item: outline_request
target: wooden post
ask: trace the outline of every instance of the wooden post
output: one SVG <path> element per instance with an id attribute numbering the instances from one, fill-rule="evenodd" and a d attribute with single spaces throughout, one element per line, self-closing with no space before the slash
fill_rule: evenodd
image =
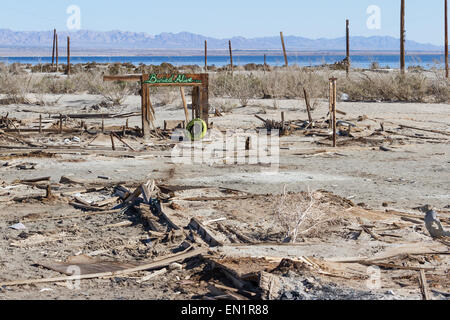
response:
<path id="1" fill-rule="evenodd" d="M 231 40 L 229 40 L 229 47 L 230 59 L 231 73 L 233 74 L 234 69 L 233 65 L 233 61 L 232 48 Z"/>
<path id="2" fill-rule="evenodd" d="M 202 86 L 200 89 L 200 97 L 199 101 L 200 107 L 200 118 L 205 121 L 208 126 L 209 126 L 209 94 L 208 90 L 209 86 L 209 76 L 208 74 L 204 74 L 203 76 L 202 74 Z"/>
<path id="3" fill-rule="evenodd" d="M 445 0 L 445 61 L 446 77 L 448 80 L 449 76 L 449 60 L 448 55 L 449 57 L 448 38 L 448 0 Z"/>
<path id="4" fill-rule="evenodd" d="M 180 91 L 183 105 L 184 111 L 185 111 L 186 125 L 190 122 L 189 119 L 189 114 L 187 106 L 186 98 L 185 96 L 185 92 L 183 87 L 180 87 Z"/>
<path id="5" fill-rule="evenodd" d="M 55 57 L 55 53 L 56 37 L 56 29 L 54 29 L 53 40 L 52 58 L 52 68 L 54 67 Z"/>
<path id="6" fill-rule="evenodd" d="M 401 0 L 401 10 L 400 37 L 400 63 L 401 73 L 404 74 L 405 72 L 405 0 Z"/>
<path id="7" fill-rule="evenodd" d="M 284 39 L 283 32 L 280 32 L 281 39 L 283 50 L 285 62 L 285 65 L 287 68 L 288 64 L 288 60 L 286 50 Z"/>
<path id="8" fill-rule="evenodd" d="M 285 121 L 285 112 L 281 112 L 281 115 L 282 127 L 284 127 Z"/>
<path id="9" fill-rule="evenodd" d="M 39 118 L 39 133 L 42 133 L 42 116 L 40 113 Z"/>
<path id="10" fill-rule="evenodd" d="M 200 110 L 199 112 L 199 107 L 200 87 L 194 87 L 192 93 L 192 118 L 194 119 L 199 118 Z"/>
<path id="11" fill-rule="evenodd" d="M 63 118 L 62 114 L 60 114 L 59 129 L 59 133 L 62 134 L 63 130 Z"/>
<path id="12" fill-rule="evenodd" d="M 58 40 L 58 34 L 56 34 L 56 39 L 55 37 L 56 41 L 56 72 L 58 72 L 59 55 Z"/>
<path id="13" fill-rule="evenodd" d="M 303 88 L 305 101 L 308 115 L 309 123 L 311 124 L 313 121 L 311 113 L 311 108 L 308 94 L 305 88 Z"/>
<path id="14" fill-rule="evenodd" d="M 115 151 L 116 150 L 114 140 L 113 134 L 111 132 L 110 137 L 112 146 L 112 150 Z"/>
<path id="15" fill-rule="evenodd" d="M 337 91 L 337 79 L 335 78 L 330 78 L 330 84 L 331 90 L 330 88 L 331 100 L 331 106 L 332 110 L 331 111 L 332 119 L 333 139 L 333 147 L 337 147 L 337 130 L 336 111 Z"/>
<path id="16" fill-rule="evenodd" d="M 346 23 L 346 69 L 347 77 L 349 76 L 350 68 L 350 38 L 349 25 L 349 21 L 347 18 Z"/>
<path id="17" fill-rule="evenodd" d="M 70 76 L 71 67 L 70 64 L 70 37 L 67 37 L 67 75 Z"/>
<path id="18" fill-rule="evenodd" d="M 144 138 L 144 139 L 148 139 L 150 135 L 150 122 L 148 118 L 148 102 L 147 95 L 149 94 L 148 90 L 149 92 L 148 86 L 143 82 L 148 79 L 149 75 L 144 73 L 141 77 L 141 107 L 142 129 L 142 134 Z"/>
<path id="19" fill-rule="evenodd" d="M 205 40 L 205 71 L 207 71 L 207 40 Z"/>
<path id="20" fill-rule="evenodd" d="M 46 197 L 44 198 L 48 199 L 52 198 L 51 185 L 52 184 L 48 184 L 46 187 Z"/>
<path id="21" fill-rule="evenodd" d="M 264 55 L 264 74 L 266 72 L 267 62 L 267 57 L 265 53 Z"/>

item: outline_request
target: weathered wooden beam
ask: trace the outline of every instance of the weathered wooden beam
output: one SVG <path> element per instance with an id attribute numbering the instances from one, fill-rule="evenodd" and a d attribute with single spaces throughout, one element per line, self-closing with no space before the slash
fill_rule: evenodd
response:
<path id="1" fill-rule="evenodd" d="M 198 256 L 205 254 L 208 250 L 204 248 L 200 248 L 184 253 L 167 256 L 149 263 L 143 265 L 128 269 L 112 272 L 107 272 L 92 274 L 69 276 L 50 278 L 30 279 L 6 282 L 0 283 L 0 286 L 11 286 L 31 284 L 44 283 L 61 282 L 77 280 L 90 279 L 108 277 L 118 276 L 123 275 L 149 270 L 153 270 L 163 268 L 175 262 L 181 261 Z"/>
<path id="2" fill-rule="evenodd" d="M 54 66 L 55 59 L 56 39 L 56 29 L 54 29 L 53 40 L 52 58 L 52 69 Z"/>
<path id="3" fill-rule="evenodd" d="M 231 40 L 229 40 L 229 45 L 230 61 L 231 72 L 233 75 L 234 68 L 233 64 L 233 60 L 232 47 Z"/>
<path id="4" fill-rule="evenodd" d="M 282 44 L 283 52 L 285 61 L 285 65 L 287 68 L 288 64 L 288 60 L 287 56 L 285 43 L 284 40 L 283 32 L 280 32 L 280 35 Z"/>
<path id="5" fill-rule="evenodd" d="M 350 68 L 350 36 L 349 25 L 349 21 L 347 18 L 346 23 L 346 69 L 347 77 L 349 76 Z"/>
<path id="6" fill-rule="evenodd" d="M 108 82 L 115 81 L 134 82 L 136 82 L 141 81 L 142 77 L 142 75 L 120 75 L 118 76 L 105 76 L 103 77 L 103 81 L 110 81 Z"/>
<path id="7" fill-rule="evenodd" d="M 449 60 L 448 55 L 449 57 L 448 38 L 448 0 L 445 0 L 445 61 L 446 77 L 448 80 L 449 76 Z"/>
<path id="8" fill-rule="evenodd" d="M 400 28 L 400 65 L 401 73 L 405 73 L 405 0 L 401 0 L 401 7 Z"/>
<path id="9" fill-rule="evenodd" d="M 70 76 L 71 69 L 70 62 L 70 37 L 67 37 L 67 75 Z"/>

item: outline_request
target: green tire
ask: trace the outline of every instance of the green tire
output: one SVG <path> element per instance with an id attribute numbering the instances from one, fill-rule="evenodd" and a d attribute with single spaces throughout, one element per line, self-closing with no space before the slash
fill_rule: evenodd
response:
<path id="1" fill-rule="evenodd" d="M 207 124 L 201 119 L 194 119 L 187 125 L 186 129 L 189 133 L 190 137 L 192 141 L 196 141 L 200 140 L 204 138 L 207 132 Z"/>

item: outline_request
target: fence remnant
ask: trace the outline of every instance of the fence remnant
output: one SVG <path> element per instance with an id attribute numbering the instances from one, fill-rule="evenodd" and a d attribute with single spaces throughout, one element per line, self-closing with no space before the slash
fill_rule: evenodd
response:
<path id="1" fill-rule="evenodd" d="M 330 107 L 331 121 L 331 125 L 333 132 L 333 147 L 337 147 L 337 132 L 336 111 L 337 91 L 337 78 L 330 78 Z"/>
<path id="2" fill-rule="evenodd" d="M 233 61 L 232 48 L 231 40 L 229 40 L 229 45 L 230 61 L 231 73 L 233 74 L 234 69 L 233 65 Z"/>
<path id="3" fill-rule="evenodd" d="M 445 59 L 446 77 L 448 80 L 449 76 L 449 61 L 448 57 L 449 53 L 448 44 L 448 0 L 445 0 Z"/>
<path id="4" fill-rule="evenodd" d="M 280 32 L 281 42 L 282 42 L 283 52 L 285 61 L 285 65 L 287 68 L 288 64 L 288 60 L 286 50 L 284 39 L 283 32 Z"/>
<path id="5" fill-rule="evenodd" d="M 70 64 L 70 37 L 67 37 L 67 75 L 70 76 L 71 67 Z"/>
<path id="6" fill-rule="evenodd" d="M 55 53 L 56 37 L 56 29 L 54 29 L 53 40 L 52 58 L 52 68 L 54 67 L 55 59 Z"/>
<path id="7" fill-rule="evenodd" d="M 56 72 L 58 72 L 59 56 L 58 40 L 58 35 L 57 33 L 55 38 L 56 40 Z"/>
<path id="8" fill-rule="evenodd" d="M 401 10 L 400 37 L 400 63 L 401 73 L 404 74 L 405 72 L 405 0 L 401 0 Z"/>
<path id="9" fill-rule="evenodd" d="M 349 25 L 349 21 L 347 18 L 346 23 L 346 69 L 347 77 L 349 76 L 350 68 L 350 36 Z"/>
<path id="10" fill-rule="evenodd" d="M 207 70 L 207 51 L 208 53 L 207 44 L 207 40 L 205 40 L 205 73 Z"/>

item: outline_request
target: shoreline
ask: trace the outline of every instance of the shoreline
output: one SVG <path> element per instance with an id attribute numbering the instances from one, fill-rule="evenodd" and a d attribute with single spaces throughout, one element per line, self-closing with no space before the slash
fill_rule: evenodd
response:
<path id="1" fill-rule="evenodd" d="M 71 48 L 72 57 L 158 57 L 163 56 L 186 57 L 204 57 L 204 51 L 197 49 L 172 50 L 160 49 L 144 49 L 140 50 L 114 49 L 107 49 L 103 50 L 95 49 L 81 49 Z M 28 58 L 32 57 L 51 58 L 51 54 L 52 48 L 0 48 L 0 58 Z M 288 51 L 287 56 L 309 56 L 314 55 L 327 56 L 344 55 L 345 57 L 346 52 L 342 50 L 326 50 L 322 51 Z M 282 50 L 233 50 L 233 56 L 262 56 L 265 54 L 269 56 L 283 56 Z M 369 56 L 373 55 L 384 56 L 399 56 L 399 51 L 363 51 L 355 50 L 350 52 L 352 56 Z M 409 56 L 426 55 L 445 55 L 443 51 L 410 51 L 405 55 Z M 208 56 L 229 56 L 229 50 L 209 49 Z M 67 53 L 64 46 L 60 51 L 61 56 Z"/>

